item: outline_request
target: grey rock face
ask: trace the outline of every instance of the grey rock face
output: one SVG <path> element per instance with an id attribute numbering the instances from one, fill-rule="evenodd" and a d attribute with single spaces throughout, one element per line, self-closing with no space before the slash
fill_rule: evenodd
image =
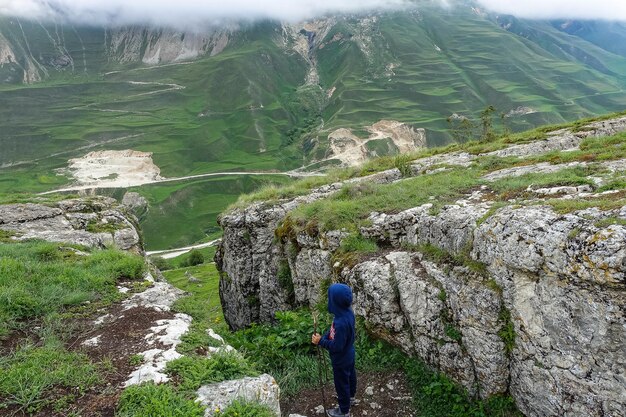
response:
<path id="1" fill-rule="evenodd" d="M 113 245 L 120 249 L 143 254 L 141 239 L 131 216 L 121 211 L 114 199 L 106 198 L 82 199 L 64 200 L 50 205 L 38 204 L 13 204 L 0 206 L 0 229 L 14 233 L 14 240 L 38 239 L 49 241 L 83 245 L 89 247 L 102 248 Z"/>
<path id="2" fill-rule="evenodd" d="M 149 205 L 148 201 L 142 196 L 138 193 L 134 192 L 126 192 L 122 199 L 122 205 L 128 208 L 132 212 L 136 215 L 139 216 L 147 210 Z"/>
<path id="3" fill-rule="evenodd" d="M 377 334 L 449 375 L 471 393 L 482 398 L 510 392 L 522 412 L 529 416 L 626 416 L 626 227 L 619 221 L 604 222 L 608 219 L 626 220 L 626 207 L 610 211 L 591 209 L 561 215 L 538 201 L 541 195 L 565 199 L 594 196 L 587 187 L 534 190 L 536 199 L 526 206 L 504 207 L 495 211 L 479 190 L 433 213 L 429 204 L 392 214 L 370 213 L 368 225 L 359 230 L 364 237 L 378 241 L 380 253 L 341 264 L 335 254 L 346 232 L 305 233 L 285 239 L 274 236 L 289 211 L 302 204 L 332 195 L 345 184 L 335 184 L 315 190 L 311 194 L 271 206 L 258 204 L 223 216 L 224 239 L 216 259 L 224 276 L 221 281 L 225 317 L 232 328 L 240 328 L 256 321 L 270 321 L 276 311 L 319 302 L 324 281 L 345 282 L 354 288 L 356 314 L 363 317 Z M 595 128 L 577 133 L 557 132 L 545 141 L 513 149 L 511 155 L 536 154 L 555 149 L 569 149 L 585 137 L 626 130 L 626 118 L 594 124 Z M 473 157 L 456 154 L 447 157 L 419 160 L 412 165 L 415 172 L 425 175 L 439 164 L 468 163 Z M 533 172 L 553 172 L 567 166 L 538 165 L 497 172 L 485 179 L 491 180 Z M 291 300 L 276 276 L 288 265 L 296 298 Z M 421 252 L 427 243 L 450 255 L 441 259 Z M 399 180 L 398 175 L 389 171 L 376 177 L 381 183 Z M 620 172 L 623 160 L 604 163 L 609 172 Z"/>

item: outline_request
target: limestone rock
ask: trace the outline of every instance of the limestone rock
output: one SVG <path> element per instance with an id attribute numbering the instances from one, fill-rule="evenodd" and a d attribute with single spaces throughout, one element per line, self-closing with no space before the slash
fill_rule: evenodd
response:
<path id="1" fill-rule="evenodd" d="M 99 197 L 94 198 L 65 200 L 50 204 L 13 204 L 0 206 L 0 228 L 15 234 L 14 240 L 38 239 L 54 242 L 83 245 L 88 247 L 103 248 L 113 244 L 120 249 L 137 253 L 143 253 L 142 242 L 131 215 L 125 214 L 117 205 L 114 199 Z"/>
<path id="2" fill-rule="evenodd" d="M 147 200 L 143 196 L 138 193 L 134 192 L 126 192 L 123 197 L 121 204 L 127 208 L 136 215 L 138 216 L 145 212 L 148 208 L 149 204 Z"/>
<path id="3" fill-rule="evenodd" d="M 253 402 L 258 402 L 267 406 L 274 412 L 277 417 L 280 417 L 280 403 L 279 403 L 280 391 L 277 382 L 269 375 L 265 374 L 256 378 L 248 377 L 238 380 L 227 381 L 219 383 L 203 386 L 197 392 L 197 401 L 206 407 L 205 417 L 209 417 L 214 415 L 217 409 L 222 410 L 226 408 L 233 400 L 240 399 Z"/>

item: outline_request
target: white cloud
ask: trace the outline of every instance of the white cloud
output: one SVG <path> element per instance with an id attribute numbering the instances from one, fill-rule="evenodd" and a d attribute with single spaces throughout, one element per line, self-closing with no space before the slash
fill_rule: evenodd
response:
<path id="1" fill-rule="evenodd" d="M 395 9 L 421 2 L 429 2 L 448 7 L 464 0 L 0 0 L 0 15 L 98 25 L 151 24 L 161 26 L 172 26 L 183 29 L 197 29 L 207 25 L 243 20 L 271 19 L 289 21 L 296 21 L 332 13 L 359 12 L 380 9 Z M 506 13 L 529 18 L 560 18 L 626 20 L 626 0 L 475 0 L 484 7 L 499 13 Z"/>
<path id="2" fill-rule="evenodd" d="M 379 9 L 399 8 L 406 4 L 408 0 L 0 0 L 0 14 L 29 18 L 48 20 L 63 20 L 79 23 L 103 25 L 147 24 L 183 27 L 196 27 L 200 25 L 236 20 L 271 19 L 289 21 L 297 21 L 330 13 L 358 12 Z"/>
<path id="3" fill-rule="evenodd" d="M 607 20 L 617 20 L 626 21 L 626 0 L 478 0 L 483 6 L 496 12 L 510 14 L 520 17 L 542 19 L 555 18 L 596 20 L 594 19 Z"/>

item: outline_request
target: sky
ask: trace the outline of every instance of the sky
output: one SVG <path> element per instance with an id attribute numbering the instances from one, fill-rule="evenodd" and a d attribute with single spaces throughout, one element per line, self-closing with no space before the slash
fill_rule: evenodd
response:
<path id="1" fill-rule="evenodd" d="M 215 24 L 239 20 L 273 19 L 287 21 L 298 21 L 330 13 L 357 12 L 379 9 L 400 9 L 410 4 L 412 0 L 0 0 L 0 14 L 43 20 L 66 20 L 76 23 L 99 25 L 149 24 L 163 26 L 188 27 L 196 25 Z M 484 7 L 496 12 L 531 18 L 577 18 L 619 20 L 626 21 L 626 0 L 476 0 Z M 430 0 L 450 7 L 456 0 Z"/>

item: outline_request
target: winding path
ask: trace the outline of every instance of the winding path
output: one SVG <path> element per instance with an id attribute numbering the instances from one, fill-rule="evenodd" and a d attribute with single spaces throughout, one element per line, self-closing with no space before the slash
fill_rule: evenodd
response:
<path id="1" fill-rule="evenodd" d="M 187 253 L 195 249 L 201 249 L 206 248 L 217 245 L 222 239 L 218 239 L 213 241 L 201 244 L 194 245 L 180 248 L 164 250 L 154 251 L 150 251 L 146 252 L 146 255 L 149 256 L 157 255 L 165 259 L 171 259 Z"/>
<path id="2" fill-rule="evenodd" d="M 96 183 L 80 185 L 43 192 L 37 195 L 47 195 L 65 192 L 80 191 L 102 189 L 123 189 L 153 184 L 169 183 L 197 179 L 221 176 L 239 176 L 243 175 L 252 176 L 286 176 L 294 178 L 299 178 L 319 176 L 323 176 L 325 174 L 315 173 L 306 173 L 293 171 L 283 172 L 247 172 L 241 171 L 239 172 L 220 172 L 194 175 L 181 177 L 157 179 L 131 183 L 104 183 L 100 184 Z"/>

